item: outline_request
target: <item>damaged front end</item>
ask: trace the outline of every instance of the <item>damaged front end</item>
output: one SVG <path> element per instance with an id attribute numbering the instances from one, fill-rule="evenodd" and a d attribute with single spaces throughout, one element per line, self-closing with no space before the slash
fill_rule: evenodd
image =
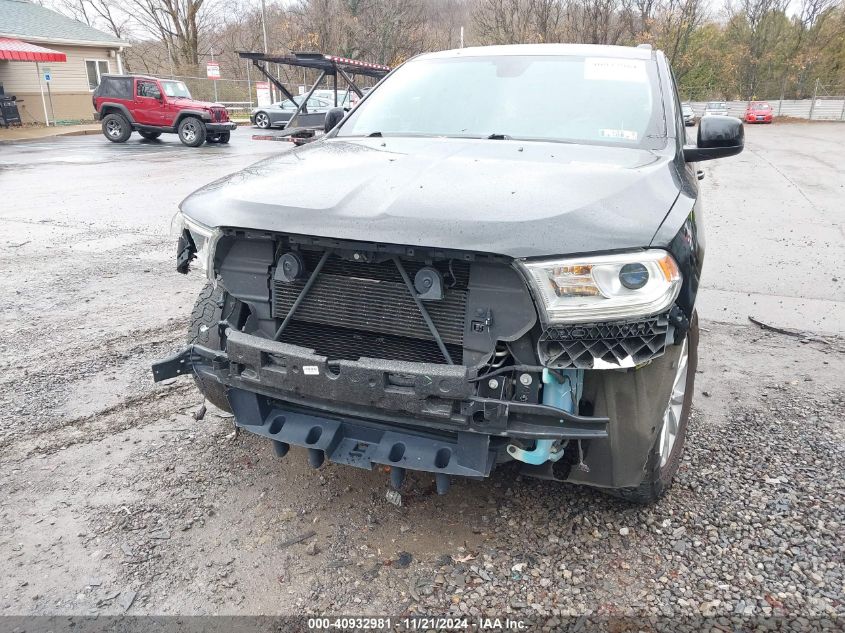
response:
<path id="1" fill-rule="evenodd" d="M 450 476 L 487 477 L 498 462 L 518 460 L 527 474 L 612 488 L 638 485 L 672 387 L 673 371 L 689 315 L 675 304 L 682 278 L 671 256 L 661 250 L 580 260 L 520 261 L 497 255 L 232 229 L 209 230 L 184 223 L 180 226 L 179 272 L 196 258 L 232 300 L 211 326 L 219 329 L 220 349 L 194 345 L 152 366 L 155 381 L 194 372 L 200 384 L 222 384 L 238 426 L 272 440 L 278 455 L 285 455 L 291 445 L 307 448 L 314 467 L 328 460 L 364 468 L 389 465 L 393 484 L 399 486 L 407 469 L 434 473 L 439 493 L 447 490 Z M 615 293 L 617 301 L 600 300 Z"/>

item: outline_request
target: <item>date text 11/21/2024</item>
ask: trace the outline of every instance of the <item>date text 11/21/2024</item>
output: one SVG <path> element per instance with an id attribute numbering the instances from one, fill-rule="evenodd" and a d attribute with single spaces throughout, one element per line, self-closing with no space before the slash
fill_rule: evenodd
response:
<path id="1" fill-rule="evenodd" d="M 474 621 L 467 618 L 417 616 L 396 618 L 386 617 L 335 617 L 309 618 L 307 623 L 309 630 L 370 630 L 427 631 L 431 630 L 442 631 L 485 630 L 498 631 L 527 631 L 529 626 L 526 621 L 508 618 L 480 618 Z"/>

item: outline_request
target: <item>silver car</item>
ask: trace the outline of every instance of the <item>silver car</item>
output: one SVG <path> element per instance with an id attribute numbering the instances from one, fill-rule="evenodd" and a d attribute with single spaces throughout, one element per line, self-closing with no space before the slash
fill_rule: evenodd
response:
<path id="1" fill-rule="evenodd" d="M 296 104 L 290 100 L 279 101 L 265 107 L 256 108 L 251 112 L 250 119 L 253 125 L 262 129 L 267 129 L 273 127 L 285 127 L 301 101 L 302 96 L 295 96 Z M 301 114 L 299 118 L 300 124 L 307 125 L 321 125 L 327 111 L 332 108 L 332 103 L 327 100 L 312 96 L 308 101 L 307 106 L 308 114 Z"/>
<path id="2" fill-rule="evenodd" d="M 707 103 L 705 107 L 704 116 L 713 115 L 721 115 L 728 116 L 728 110 L 726 102 L 722 101 L 712 101 Z"/>

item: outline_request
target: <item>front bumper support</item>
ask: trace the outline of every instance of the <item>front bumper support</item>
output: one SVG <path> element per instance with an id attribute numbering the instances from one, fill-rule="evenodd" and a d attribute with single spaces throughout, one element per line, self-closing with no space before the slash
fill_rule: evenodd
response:
<path id="1" fill-rule="evenodd" d="M 315 465 L 324 459 L 372 470 L 376 464 L 448 475 L 487 477 L 495 464 L 498 447 L 505 445 L 498 438 L 553 441 L 608 438 L 608 418 L 579 416 L 547 405 L 477 397 L 472 372 L 463 366 L 404 362 L 363 358 L 358 361 L 331 362 L 308 349 L 250 335 L 228 329 L 225 353 L 194 344 L 174 355 L 153 364 L 154 382 L 193 372 L 203 381 L 216 381 L 226 387 L 228 399 L 240 427 L 274 441 L 281 455 L 292 445 L 308 448 Z"/>
<path id="2" fill-rule="evenodd" d="M 496 454 L 490 448 L 490 436 L 471 433 L 459 433 L 455 436 L 433 436 L 404 429 L 343 416 L 331 416 L 284 406 L 279 403 L 267 408 L 267 400 L 254 393 L 240 389 L 229 389 L 228 396 L 239 426 L 256 434 L 282 444 L 282 455 L 290 444 L 322 452 L 316 463 L 321 463 L 323 456 L 331 461 L 370 470 L 378 464 L 445 475 L 456 475 L 472 477 L 487 477 L 495 464 Z"/>

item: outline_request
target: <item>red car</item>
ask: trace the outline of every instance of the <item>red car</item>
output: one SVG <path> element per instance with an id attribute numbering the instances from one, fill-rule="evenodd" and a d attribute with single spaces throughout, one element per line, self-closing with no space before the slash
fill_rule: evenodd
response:
<path id="1" fill-rule="evenodd" d="M 744 121 L 748 123 L 772 123 L 773 119 L 773 112 L 771 107 L 767 102 L 761 101 L 754 101 L 749 103 L 745 112 Z"/>
<path id="2" fill-rule="evenodd" d="M 196 148 L 204 143 L 229 143 L 231 131 L 236 128 L 236 124 L 230 121 L 226 108 L 220 104 L 193 100 L 184 82 L 137 75 L 103 75 L 100 84 L 92 96 L 95 118 L 102 121 L 102 131 L 108 140 L 118 143 L 126 142 L 135 130 L 146 140 L 154 140 L 164 133 L 176 133 L 183 144 Z"/>

